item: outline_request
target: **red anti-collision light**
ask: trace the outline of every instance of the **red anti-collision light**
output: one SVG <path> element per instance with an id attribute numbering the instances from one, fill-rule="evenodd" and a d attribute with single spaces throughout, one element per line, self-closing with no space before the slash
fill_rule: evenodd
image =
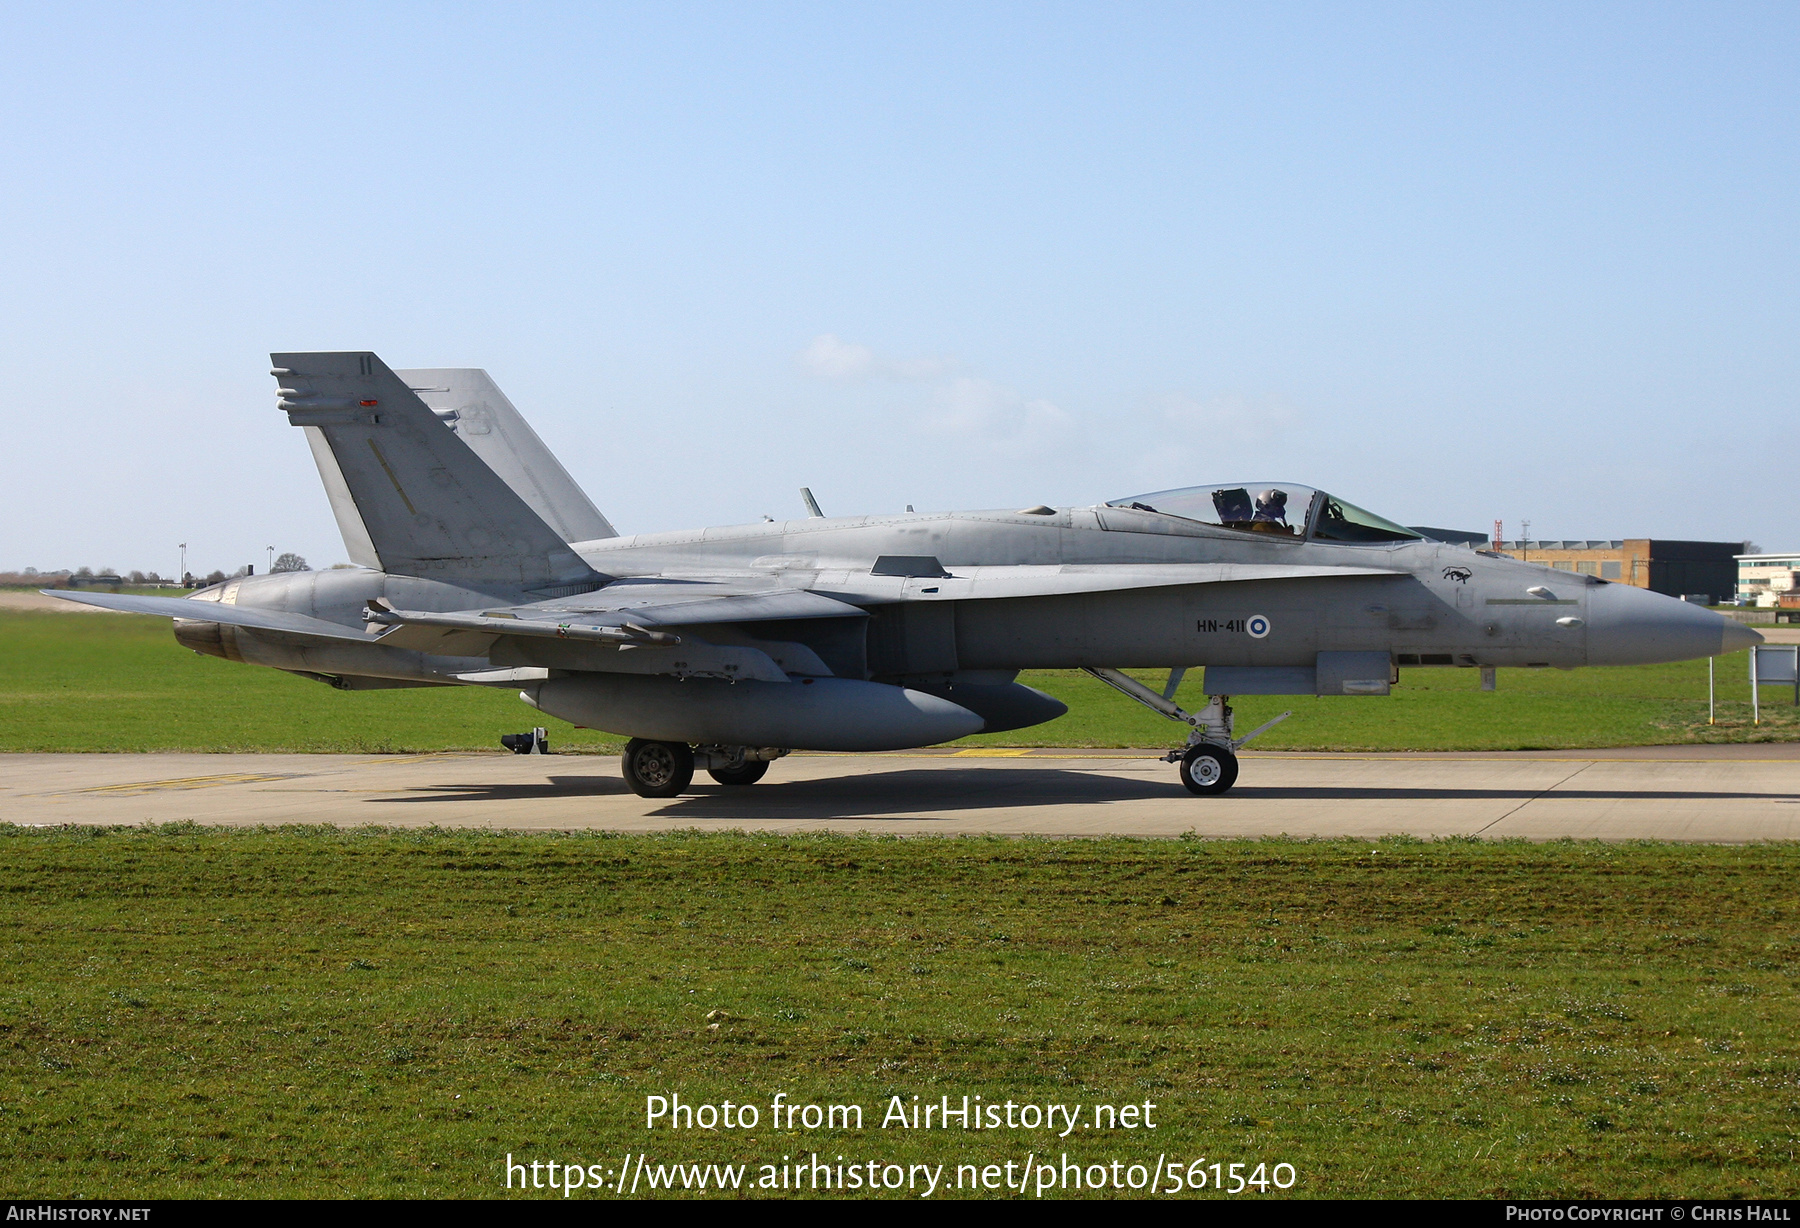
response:
<path id="1" fill-rule="evenodd" d="M 362 400 L 358 404 L 363 407 L 374 407 L 378 405 L 378 400 Z"/>

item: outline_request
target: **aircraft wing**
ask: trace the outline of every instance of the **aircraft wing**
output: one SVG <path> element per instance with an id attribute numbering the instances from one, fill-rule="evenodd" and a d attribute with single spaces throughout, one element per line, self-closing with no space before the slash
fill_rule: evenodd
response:
<path id="1" fill-rule="evenodd" d="M 373 638 L 360 629 L 303 615 L 192 599 L 59 590 L 41 590 L 45 595 L 117 611 L 166 616 L 174 618 L 232 625 L 334 641 L 349 641 L 365 644 L 373 642 Z"/>
<path id="2" fill-rule="evenodd" d="M 582 603 L 608 608 L 572 609 L 567 602 L 442 613 L 396 609 L 382 601 L 369 602 L 367 621 L 386 628 L 375 642 L 436 655 L 489 657 L 498 667 L 543 665 L 613 673 L 657 674 L 787 683 L 791 674 L 829 676 L 832 672 L 812 649 L 798 642 L 759 640 L 758 644 L 719 643 L 658 628 L 827 617 L 867 617 L 864 610 L 826 597 L 795 590 L 754 593 L 705 593 L 705 584 L 622 585 L 631 595 L 604 602 L 592 593 Z"/>
<path id="3" fill-rule="evenodd" d="M 650 626 L 867 616 L 863 609 L 833 597 L 795 587 L 765 588 L 756 582 L 660 580 L 620 580 L 602 590 L 577 597 L 510 608 L 517 617 L 576 617 L 581 620 L 615 625 L 626 620 Z M 782 578 L 791 583 L 791 574 Z"/>
<path id="4" fill-rule="evenodd" d="M 532 604 L 452 613 L 373 609 L 370 620 L 390 626 L 381 643 L 443 655 L 483 655 L 502 637 L 575 641 L 618 651 L 586 655 L 587 668 L 657 673 L 656 661 L 722 653 L 737 677 L 781 680 L 787 672 L 811 672 L 786 659 L 769 668 L 755 649 L 707 646 L 692 639 L 677 653 L 633 653 L 631 649 L 662 649 L 684 644 L 681 635 L 662 629 L 698 625 L 868 616 L 855 602 L 878 604 L 913 601 L 1031 598 L 1153 587 L 1318 578 L 1401 576 L 1411 573 L 1381 568 L 1238 563 L 1101 566 L 1007 566 L 959 567 L 949 574 L 933 560 L 920 559 L 912 570 L 945 574 L 914 576 L 842 571 L 721 574 L 709 577 L 653 577 L 617 580 L 598 592 Z M 772 582 L 791 584 L 811 582 L 811 587 L 768 588 Z"/>
<path id="5" fill-rule="evenodd" d="M 1201 564 L 970 566 L 948 571 L 930 559 L 915 559 L 905 566 L 887 559 L 887 570 L 928 574 L 873 574 L 873 570 L 763 573 L 747 572 L 619 579 L 594 592 L 531 604 L 483 606 L 452 612 L 400 610 L 379 599 L 370 603 L 366 618 L 378 634 L 299 614 L 187 599 L 49 590 L 48 595 L 109 609 L 220 623 L 338 643 L 377 644 L 444 656 L 492 658 L 498 667 L 569 661 L 565 668 L 786 682 L 790 675 L 827 675 L 831 672 L 811 649 L 799 643 L 760 639 L 760 647 L 690 637 L 670 628 L 869 616 L 858 604 L 1049 597 L 1153 587 L 1321 578 L 1385 577 L 1411 574 L 1382 568 L 1231 563 Z M 551 659 L 529 645 L 558 640 L 576 646 Z"/>
<path id="6" fill-rule="evenodd" d="M 1153 587 L 1295 579 L 1405 575 L 1411 573 L 1375 568 L 1228 563 L 1119 566 L 1010 566 L 958 567 L 953 574 L 914 577 L 853 572 L 784 573 L 621 579 L 596 592 L 526 605 L 493 607 L 452 613 L 376 609 L 370 620 L 390 626 L 380 642 L 439 654 L 479 655 L 497 637 L 554 638 L 636 648 L 681 643 L 679 635 L 653 633 L 651 628 L 868 616 L 855 602 L 886 604 L 905 601 L 970 600 L 1042 597 Z M 769 588 L 771 582 L 793 585 L 798 579 L 811 587 Z"/>
<path id="7" fill-rule="evenodd" d="M 429 610 L 399 610 L 372 602 L 368 620 L 392 628 L 382 636 L 382 644 L 452 655 L 484 652 L 496 637 L 517 636 L 526 639 L 566 639 L 620 648 L 644 648 L 679 645 L 682 637 L 652 627 L 688 627 L 710 623 L 763 623 L 800 618 L 868 618 L 868 612 L 821 594 L 790 589 L 748 593 L 729 582 L 626 580 L 577 598 L 438 614 Z"/>
<path id="8" fill-rule="evenodd" d="M 1320 565 L 1229 563 L 1185 564 L 955 566 L 948 568 L 915 566 L 918 576 L 877 575 L 866 572 L 821 570 L 812 591 L 851 601 L 883 602 L 976 600 L 1046 597 L 1158 587 L 1326 578 L 1373 578 L 1412 574 L 1397 569 Z"/>

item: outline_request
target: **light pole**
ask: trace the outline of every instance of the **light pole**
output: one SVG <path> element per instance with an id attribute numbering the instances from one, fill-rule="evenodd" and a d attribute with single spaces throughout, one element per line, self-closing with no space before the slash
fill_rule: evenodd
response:
<path id="1" fill-rule="evenodd" d="M 1529 530 L 1531 522 L 1527 520 L 1521 520 L 1521 561 L 1528 561 L 1529 555 Z"/>
<path id="2" fill-rule="evenodd" d="M 183 583 L 186 574 L 185 563 L 185 554 L 187 547 L 187 543 L 179 543 L 180 557 L 180 562 L 176 579 L 178 584 Z"/>
<path id="3" fill-rule="evenodd" d="M 265 548 L 268 552 L 269 564 L 266 574 L 272 574 L 273 566 L 273 557 L 274 547 L 270 545 Z"/>

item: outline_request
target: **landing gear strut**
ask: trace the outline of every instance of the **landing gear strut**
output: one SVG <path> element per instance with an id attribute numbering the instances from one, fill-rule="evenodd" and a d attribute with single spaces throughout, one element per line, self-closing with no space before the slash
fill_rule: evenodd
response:
<path id="1" fill-rule="evenodd" d="M 1292 715 L 1286 711 L 1241 738 L 1233 738 L 1234 719 L 1228 696 L 1214 694 L 1199 713 L 1188 713 L 1172 701 L 1185 669 L 1172 670 L 1164 693 L 1160 695 L 1116 669 L 1086 668 L 1082 670 L 1163 716 L 1191 726 L 1186 747 L 1165 754 L 1163 761 L 1180 764 L 1179 774 L 1185 788 L 1200 796 L 1221 796 L 1233 786 L 1238 774 L 1237 749 Z"/>

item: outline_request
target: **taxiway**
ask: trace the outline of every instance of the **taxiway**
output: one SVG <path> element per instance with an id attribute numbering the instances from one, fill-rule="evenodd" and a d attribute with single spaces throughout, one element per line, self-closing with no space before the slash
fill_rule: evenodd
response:
<path id="1" fill-rule="evenodd" d="M 642 831 L 681 829 L 1070 836 L 1373 837 L 1389 835 L 1735 842 L 1800 839 L 1800 744 L 1769 744 L 1497 753 L 1329 754 L 1278 752 L 1245 755 L 1239 785 L 1224 798 L 1196 798 L 1180 787 L 1174 769 L 1147 751 L 952 751 L 854 755 L 799 754 L 777 762 L 763 784 L 727 789 L 699 773 L 689 794 L 670 800 L 644 800 L 627 791 L 615 757 L 465 753 L 411 756 L 123 754 L 0 755 L 0 819 L 19 824 L 313 824 Z"/>

